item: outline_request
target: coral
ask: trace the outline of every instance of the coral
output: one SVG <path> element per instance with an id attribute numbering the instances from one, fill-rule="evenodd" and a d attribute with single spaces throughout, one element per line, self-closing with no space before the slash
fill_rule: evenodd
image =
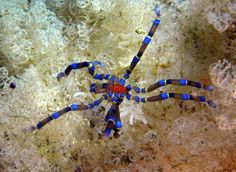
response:
<path id="1" fill-rule="evenodd" d="M 236 74 L 235 76 L 236 69 L 236 65 L 233 61 L 229 61 L 225 59 L 221 60 L 219 60 L 219 61 L 213 64 L 209 67 L 209 71 L 211 79 L 215 86 L 216 86 L 226 91 L 230 92 L 231 96 L 231 97 L 236 98 Z"/>
<path id="2" fill-rule="evenodd" d="M 6 67 L 0 67 L 0 88 L 6 87 L 10 82 L 9 80 L 10 80 L 9 76 L 8 75 L 8 69 L 7 71 Z"/>
<path id="3" fill-rule="evenodd" d="M 50 169 L 46 159 L 40 157 L 40 156 L 35 148 L 29 148 L 31 147 L 25 148 L 22 147 L 16 143 L 13 143 L 8 145 L 4 144 L 4 147 L 1 149 L 0 154 L 1 163 L 4 164 L 6 163 L 11 164 L 7 167 L 4 165 L 7 171 L 22 171 L 26 170 L 33 171 L 43 171 L 48 170 Z M 1 166 L 0 168 L 1 170 Z"/>
<path id="4" fill-rule="evenodd" d="M 224 130 L 232 130 L 236 128 L 236 119 L 234 119 L 230 120 L 229 117 L 224 116 L 226 115 L 221 115 L 220 117 L 216 117 L 216 121 L 218 124 L 219 129 Z"/>
<path id="5" fill-rule="evenodd" d="M 43 1 L 34 1 L 30 4 L 26 1 L 15 1 L 11 3 L 5 1 L 1 2 L 0 12 L 1 18 L 0 23 L 1 31 L 0 36 L 2 44 L 1 49 L 0 49 L 3 54 L 9 60 L 7 65 L 13 67 L 17 69 L 23 67 L 23 69 L 30 64 L 39 62 L 44 56 L 57 55 L 65 46 L 65 41 L 61 35 L 62 27 L 62 22 L 55 17 L 54 13 L 46 9 L 46 6 Z"/>
<path id="6" fill-rule="evenodd" d="M 236 14 L 236 1 L 226 0 L 219 0 L 221 1 L 216 1 L 212 3 L 212 5 L 208 7 L 209 9 L 208 15 L 208 19 L 209 23 L 214 25 L 214 26 L 219 32 L 223 32 L 227 30 L 235 21 L 236 17 L 235 12 Z"/>
<path id="7" fill-rule="evenodd" d="M 233 58 L 232 60 L 222 59 L 212 64 L 209 68 L 209 72 L 211 80 L 217 88 L 217 90 L 214 95 L 213 95 L 215 99 L 217 104 L 223 108 L 219 109 L 215 119 L 217 124 L 218 128 L 222 130 L 233 130 L 236 128 L 236 124 L 235 122 L 236 116 L 234 112 L 235 111 L 236 97 L 236 79 L 235 72 L 236 70 L 235 61 Z"/>

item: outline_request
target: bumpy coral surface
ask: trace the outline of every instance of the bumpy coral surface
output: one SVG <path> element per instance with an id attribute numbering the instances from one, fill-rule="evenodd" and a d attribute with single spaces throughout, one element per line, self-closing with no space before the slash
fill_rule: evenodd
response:
<path id="1" fill-rule="evenodd" d="M 0 171 L 131 171 L 236 171 L 236 144 L 235 87 L 235 70 L 236 14 L 236 1 L 230 0 L 152 0 L 148 1 L 140 0 L 107 0 L 0 0 Z M 109 139 L 103 142 L 97 137 L 104 127 L 103 119 L 110 103 L 103 103 L 105 111 L 101 112 L 99 108 L 86 111 L 70 112 L 46 126 L 39 131 L 27 132 L 24 129 L 60 109 L 73 103 L 85 103 L 95 100 L 99 96 L 89 93 L 89 84 L 93 81 L 86 70 L 75 71 L 69 76 L 58 82 L 56 77 L 69 63 L 76 62 L 99 60 L 105 64 L 105 69 L 97 69 L 108 73 L 123 74 L 139 47 L 155 16 L 153 9 L 157 3 L 160 7 L 162 16 L 160 26 L 140 62 L 133 72 L 129 80 L 132 85 L 147 86 L 161 79 L 168 78 L 184 78 L 214 85 L 216 89 L 211 93 L 187 87 L 176 87 L 170 86 L 164 87 L 161 91 L 187 92 L 193 94 L 205 94 L 217 104 L 217 109 L 212 109 L 200 103 L 170 100 L 148 104 L 137 104 L 126 101 L 122 104 L 121 110 L 123 123 L 122 134 L 119 139 Z M 17 83 L 15 89 L 8 88 L 11 82 Z"/>

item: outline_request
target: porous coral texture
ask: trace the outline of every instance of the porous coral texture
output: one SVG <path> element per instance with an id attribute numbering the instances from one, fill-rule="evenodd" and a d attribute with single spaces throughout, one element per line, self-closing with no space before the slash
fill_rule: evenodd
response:
<path id="1" fill-rule="evenodd" d="M 235 17 L 236 0 L 152 0 L 148 1 L 140 0 L 40 0 L 0 0 L 0 171 L 128 171 L 232 171 L 236 170 L 236 147 L 235 84 L 235 57 L 236 27 Z M 170 85 L 144 96 L 156 95 L 161 91 L 185 93 L 196 95 L 205 95 L 217 105 L 216 109 L 194 101 L 179 101 L 172 99 L 155 103 L 139 104 L 125 100 L 120 108 L 123 125 L 120 139 L 99 140 L 98 135 L 104 130 L 104 117 L 111 103 L 103 102 L 101 107 L 86 111 L 76 111 L 68 113 L 39 130 L 28 132 L 29 127 L 56 111 L 73 103 L 89 103 L 100 97 L 89 92 L 89 84 L 95 82 L 85 69 L 71 72 L 70 76 L 57 81 L 56 77 L 58 73 L 63 71 L 69 63 L 99 60 L 105 64 L 104 70 L 98 67 L 97 70 L 122 76 L 133 57 L 137 52 L 155 17 L 154 7 L 157 3 L 161 10 L 161 22 L 159 27 L 141 60 L 134 70 L 128 81 L 131 85 L 148 86 L 161 79 L 168 78 L 184 78 L 214 85 L 215 89 L 211 92 L 191 87 L 183 87 Z M 16 84 L 16 88 L 12 89 L 8 86 L 13 80 Z"/>

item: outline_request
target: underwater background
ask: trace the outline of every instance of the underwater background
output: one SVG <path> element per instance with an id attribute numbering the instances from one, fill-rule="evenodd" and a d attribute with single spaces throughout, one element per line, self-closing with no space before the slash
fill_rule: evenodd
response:
<path id="1" fill-rule="evenodd" d="M 117 171 L 121 172 L 136 171 L 168 172 L 175 171 L 236 171 L 236 54 L 236 0 L 228 0 L 104 0 L 0 0 L 0 172 L 10 171 L 32 172 L 89 171 L 99 172 L 106 171 Z M 120 105 L 121 117 L 123 124 L 120 139 L 107 139 L 103 141 L 98 138 L 98 133 L 104 129 L 104 117 L 111 104 L 103 100 L 104 112 L 100 112 L 99 108 L 85 111 L 70 112 L 66 114 L 37 131 L 27 132 L 24 129 L 38 122 L 54 112 L 73 103 L 85 103 L 93 101 L 101 96 L 89 93 L 89 85 L 95 81 L 88 73 L 86 69 L 74 71 L 59 82 L 56 78 L 58 73 L 62 71 L 73 62 L 78 62 L 99 60 L 105 64 L 105 68 L 97 70 L 121 76 L 129 65 L 133 57 L 137 52 L 155 17 L 154 7 L 157 3 L 161 11 L 161 23 L 150 44 L 129 79 L 129 83 L 142 87 L 151 85 L 161 79 L 177 79 L 182 78 L 199 81 L 205 84 L 214 85 L 214 91 L 210 92 L 190 87 L 167 86 L 149 95 L 159 94 L 160 91 L 187 93 L 195 95 L 205 95 L 218 106 L 214 109 L 204 104 L 192 101 L 178 101 L 174 99 L 152 103 L 140 104 L 126 100 Z M 8 87 L 13 81 L 16 85 L 15 89 Z"/>

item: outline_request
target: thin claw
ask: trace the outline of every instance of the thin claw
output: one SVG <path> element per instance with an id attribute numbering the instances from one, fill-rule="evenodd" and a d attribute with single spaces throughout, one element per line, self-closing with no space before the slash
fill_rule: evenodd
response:
<path id="1" fill-rule="evenodd" d="M 155 8 L 155 12 L 158 18 L 159 16 L 160 18 L 161 13 L 160 15 L 160 9 L 158 5 L 156 5 Z"/>
<path id="2" fill-rule="evenodd" d="M 30 126 L 25 128 L 24 127 L 23 132 L 31 132 L 35 130 L 37 128 L 34 126 Z"/>
<path id="3" fill-rule="evenodd" d="M 60 78 L 65 76 L 64 72 L 60 72 L 62 73 L 58 73 L 57 78 L 59 81 L 60 79 Z"/>
<path id="4" fill-rule="evenodd" d="M 210 100 L 207 101 L 207 102 L 210 107 L 215 108 L 217 107 L 215 103 L 214 103 Z"/>
<path id="5" fill-rule="evenodd" d="M 114 132 L 113 137 L 117 139 L 122 135 L 118 132 Z"/>
<path id="6" fill-rule="evenodd" d="M 99 61 L 94 61 L 92 62 L 94 66 L 99 65 L 101 67 L 99 68 L 104 68 L 105 67 L 104 63 L 103 63 Z"/>
<path id="7" fill-rule="evenodd" d="M 215 88 L 212 86 L 203 86 L 203 88 L 209 91 L 211 91 Z"/>

